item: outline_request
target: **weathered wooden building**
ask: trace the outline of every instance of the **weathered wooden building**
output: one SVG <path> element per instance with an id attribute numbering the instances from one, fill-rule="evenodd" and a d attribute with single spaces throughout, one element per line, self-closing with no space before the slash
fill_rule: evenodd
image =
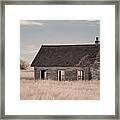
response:
<path id="1" fill-rule="evenodd" d="M 96 80 L 100 80 L 100 45 L 98 39 L 97 41 L 96 39 L 95 44 L 90 44 L 72 45 L 42 45 L 38 53 L 33 61 L 31 65 L 31 67 L 34 67 L 34 73 L 35 79 L 42 80 L 46 79 L 47 80 L 59 80 L 57 81 L 66 80 L 92 80 L 90 79 Z"/>

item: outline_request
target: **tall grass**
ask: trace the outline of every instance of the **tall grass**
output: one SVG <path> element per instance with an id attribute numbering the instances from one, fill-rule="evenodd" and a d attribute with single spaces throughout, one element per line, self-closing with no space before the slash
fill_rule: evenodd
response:
<path id="1" fill-rule="evenodd" d="M 20 89 L 20 96 L 21 100 L 99 100 L 100 98 L 100 82 L 99 80 L 83 81 L 64 81 L 59 82 L 54 80 L 34 80 L 33 75 L 33 71 L 21 71 Z"/>

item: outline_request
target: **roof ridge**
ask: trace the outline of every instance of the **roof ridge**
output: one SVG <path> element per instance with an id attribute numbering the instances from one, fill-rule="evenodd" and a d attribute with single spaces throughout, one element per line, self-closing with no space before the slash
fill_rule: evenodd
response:
<path id="1" fill-rule="evenodd" d="M 56 45 L 52 44 L 54 45 L 43 45 L 40 47 L 57 47 L 70 46 L 95 46 L 95 44 L 70 44 L 66 45 L 68 44 L 62 45 L 58 44 L 60 45 Z"/>

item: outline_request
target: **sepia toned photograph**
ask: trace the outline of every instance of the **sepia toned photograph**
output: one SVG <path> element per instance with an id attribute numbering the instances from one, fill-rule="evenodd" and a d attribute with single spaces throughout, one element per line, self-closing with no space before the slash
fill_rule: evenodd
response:
<path id="1" fill-rule="evenodd" d="M 2 44 L 1 48 L 3 54 L 1 56 L 2 61 L 1 66 L 2 70 L 1 79 L 1 96 L 2 118 L 15 119 L 62 119 L 66 118 L 79 119 L 106 119 L 117 118 L 118 114 L 119 97 L 119 85 L 118 63 L 119 39 L 118 32 L 119 34 L 118 13 L 118 2 L 99 2 L 77 1 L 73 2 L 68 0 L 67 2 L 42 1 L 38 2 L 34 1 L 16 2 L 3 2 L 2 7 Z"/>
<path id="2" fill-rule="evenodd" d="M 100 20 L 21 20 L 20 23 L 20 99 L 23 100 L 100 100 Z"/>

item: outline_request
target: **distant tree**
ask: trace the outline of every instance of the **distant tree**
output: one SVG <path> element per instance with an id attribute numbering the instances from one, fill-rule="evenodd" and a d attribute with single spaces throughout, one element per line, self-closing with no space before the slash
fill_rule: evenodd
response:
<path id="1" fill-rule="evenodd" d="M 27 61 L 20 59 L 20 69 L 25 70 L 29 67 L 29 63 Z"/>

